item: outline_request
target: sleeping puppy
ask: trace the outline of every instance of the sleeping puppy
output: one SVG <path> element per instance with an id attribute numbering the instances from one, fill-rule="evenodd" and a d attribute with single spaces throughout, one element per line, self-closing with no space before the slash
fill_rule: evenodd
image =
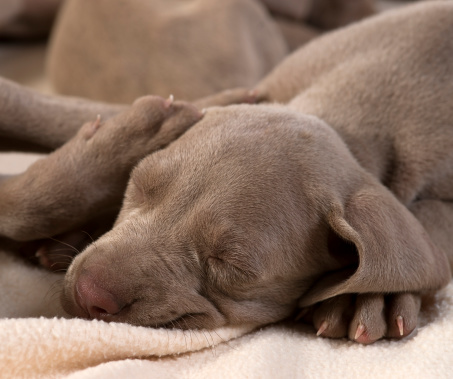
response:
<path id="1" fill-rule="evenodd" d="M 314 306 L 313 323 L 321 336 L 348 338 L 366 344 L 384 337 L 400 337 L 409 334 L 416 326 L 421 294 L 446 286 L 450 279 L 451 245 L 452 207 L 450 203 L 453 174 L 452 156 L 453 80 L 453 3 L 431 2 L 384 15 L 329 35 L 296 52 L 272 72 L 256 89 L 263 97 L 282 104 L 242 105 L 210 109 L 198 123 L 167 148 L 144 159 L 132 172 L 121 211 L 113 229 L 75 258 L 66 276 L 63 301 L 67 310 L 74 315 L 142 325 L 188 328 L 210 328 L 247 322 L 268 323 L 287 317 L 298 307 Z"/>
<path id="2" fill-rule="evenodd" d="M 453 3 L 431 2 L 392 12 L 323 37 L 290 56 L 257 86 L 256 94 L 271 103 L 208 108 L 203 117 L 186 105 L 191 116 L 181 124 L 196 124 L 166 148 L 144 158 L 131 173 L 123 205 L 113 228 L 75 258 L 67 273 L 62 301 L 67 311 L 76 316 L 157 327 L 208 328 L 251 322 L 264 325 L 288 317 L 298 308 L 311 309 L 313 325 L 323 337 L 347 337 L 361 343 L 371 343 L 385 336 L 398 338 L 408 335 L 416 326 L 422 294 L 444 287 L 451 278 L 453 210 L 449 201 L 453 175 L 451 126 L 453 89 Z M 73 177 L 84 166 L 94 180 L 107 168 L 107 179 L 114 180 L 115 170 L 108 170 L 108 159 L 130 151 L 111 147 L 128 137 L 128 125 L 146 125 L 159 119 L 154 97 L 138 100 L 130 110 L 134 121 L 125 119 L 123 133 L 116 133 L 113 121 L 86 126 L 61 149 L 78 146 L 77 155 L 68 150 L 74 163 L 61 175 Z M 83 158 L 95 144 L 97 153 L 110 157 L 88 167 Z M 88 183 L 85 188 L 102 198 L 105 185 L 98 191 Z M 82 192 L 61 197 L 62 205 Z M 24 181 L 24 186 L 37 181 Z"/>

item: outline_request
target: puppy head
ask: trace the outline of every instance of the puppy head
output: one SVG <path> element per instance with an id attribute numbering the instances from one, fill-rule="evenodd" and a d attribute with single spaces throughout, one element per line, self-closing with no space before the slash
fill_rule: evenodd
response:
<path id="1" fill-rule="evenodd" d="M 408 240 L 407 232 L 422 230 L 414 218 L 378 183 L 364 173 L 335 132 L 316 117 L 300 115 L 281 107 L 240 105 L 222 108 L 211 108 L 200 122 L 169 147 L 144 159 L 132 173 L 121 212 L 113 229 L 90 246 L 76 258 L 67 273 L 63 301 L 67 311 L 78 316 L 150 326 L 166 326 L 184 328 L 210 328 L 247 322 L 263 324 L 279 320 L 291 314 L 299 303 L 306 305 L 346 292 L 362 292 L 408 290 L 444 285 L 449 273 L 446 269 L 437 278 L 431 274 L 438 268 L 432 256 L 438 255 L 441 263 L 444 257 L 431 245 L 428 236 L 416 237 L 414 243 Z M 421 260 L 408 268 L 403 265 L 414 251 Z M 389 240 L 384 245 L 383 263 L 378 258 L 380 237 Z M 382 272 L 393 264 L 399 264 L 395 275 Z M 370 217 L 382 200 L 383 208 L 377 217 Z M 430 279 L 422 284 L 419 277 L 426 272 Z M 396 249 L 404 250 L 401 258 L 394 259 Z M 373 224 L 391 222 L 395 229 Z M 368 265 L 377 265 L 376 270 L 363 268 Z"/>

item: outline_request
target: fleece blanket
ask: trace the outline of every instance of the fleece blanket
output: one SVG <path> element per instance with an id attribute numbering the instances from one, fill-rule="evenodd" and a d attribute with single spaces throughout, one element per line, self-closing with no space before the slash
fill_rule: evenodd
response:
<path id="1" fill-rule="evenodd" d="M 383 340 L 366 347 L 347 340 L 332 340 L 316 337 L 312 326 L 293 323 L 283 323 L 261 327 L 247 325 L 237 328 L 224 328 L 212 331 L 187 331 L 146 328 L 120 324 L 69 318 L 60 307 L 58 299 L 62 283 L 62 276 L 34 267 L 6 252 L 0 252 L 0 378 L 68 378 L 75 379 L 100 378 L 318 378 L 451 378 L 453 367 L 453 284 L 437 295 L 437 301 L 422 312 L 419 329 L 406 339 L 399 341 Z"/>

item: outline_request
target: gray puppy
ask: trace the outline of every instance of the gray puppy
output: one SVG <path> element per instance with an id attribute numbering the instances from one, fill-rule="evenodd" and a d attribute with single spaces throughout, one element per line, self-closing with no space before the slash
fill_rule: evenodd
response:
<path id="1" fill-rule="evenodd" d="M 103 125 L 95 121 L 86 125 L 72 140 L 22 176 L 20 185 L 6 187 L 14 178 L 0 185 L 1 195 L 16 199 L 15 206 L 22 210 L 20 223 L 13 223 L 15 208 L 0 207 L 0 233 L 13 238 L 27 238 L 27 228 L 37 227 L 32 218 L 41 211 L 41 222 L 51 219 L 55 226 L 62 204 L 74 202 L 101 204 L 110 192 L 105 184 L 123 175 L 133 164 L 116 174 L 115 165 L 131 153 L 121 142 L 128 137 L 138 157 L 165 145 L 196 123 L 170 146 L 143 159 L 131 174 L 122 208 L 113 228 L 74 259 L 66 275 L 63 302 L 67 311 L 77 316 L 151 326 L 173 326 L 183 328 L 212 328 L 246 322 L 269 323 L 288 317 L 299 307 L 312 309 L 312 320 L 320 335 L 331 337 L 347 337 L 361 343 L 369 343 L 384 337 L 404 337 L 416 327 L 421 295 L 445 286 L 451 278 L 453 209 L 450 203 L 453 176 L 451 124 L 453 117 L 453 2 L 430 2 L 389 13 L 322 37 L 289 57 L 257 86 L 256 97 L 281 104 L 237 105 L 209 108 L 204 116 L 188 103 L 173 104 L 155 97 L 144 98 Z M 32 188 L 47 164 L 58 167 L 63 156 L 70 155 L 72 163 L 46 182 L 49 187 L 38 189 L 32 203 L 21 207 L 27 195 L 19 188 Z M 55 210 L 38 196 L 69 176 L 71 183 L 83 186 L 75 194 L 66 186 Z M 141 143 L 134 131 L 152 126 L 151 139 L 167 129 L 166 143 L 150 144 L 140 150 Z M 217 97 L 226 103 L 238 100 L 231 93 Z M 174 105 L 179 112 L 166 113 Z M 30 206 L 35 213 L 26 219 Z"/>

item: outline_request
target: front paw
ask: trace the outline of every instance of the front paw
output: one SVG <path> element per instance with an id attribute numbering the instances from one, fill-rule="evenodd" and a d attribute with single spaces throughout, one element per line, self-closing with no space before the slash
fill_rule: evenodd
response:
<path id="1" fill-rule="evenodd" d="M 421 302 L 420 295 L 409 293 L 399 293 L 387 295 L 377 294 L 340 295 L 317 304 L 313 307 L 312 322 L 319 336 L 333 338 L 341 338 L 345 337 L 362 344 L 369 344 L 385 337 L 398 339 L 407 336 L 416 328 Z"/>
<path id="2" fill-rule="evenodd" d="M 100 116 L 94 121 L 83 126 L 78 134 L 78 138 L 87 142 L 85 146 L 79 145 L 78 148 L 84 148 L 88 152 L 95 152 L 97 156 L 101 153 L 107 166 L 112 167 L 112 162 L 117 164 L 113 171 L 117 172 L 118 168 L 126 166 L 128 171 L 140 160 L 146 156 L 166 146 L 181 135 L 194 124 L 202 118 L 202 112 L 190 103 L 179 101 L 174 101 L 172 95 L 167 99 L 150 95 L 137 99 L 129 109 L 118 115 L 108 120 L 104 123 Z"/>

